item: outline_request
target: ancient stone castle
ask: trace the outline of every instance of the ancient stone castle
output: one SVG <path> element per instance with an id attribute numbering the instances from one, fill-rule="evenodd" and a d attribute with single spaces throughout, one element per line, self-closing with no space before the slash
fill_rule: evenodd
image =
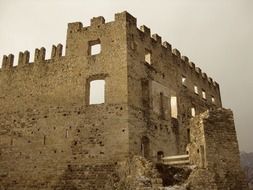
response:
<path id="1" fill-rule="evenodd" d="M 137 27 L 135 18 L 126 12 L 115 14 L 115 21 L 106 23 L 103 17 L 92 18 L 89 26 L 85 27 L 79 22 L 68 24 L 65 55 L 62 55 L 63 45 L 52 46 L 51 59 L 45 60 L 46 48 L 35 49 L 34 60 L 30 60 L 28 50 L 19 54 L 17 66 L 13 66 L 14 55 L 4 56 L 0 74 L 0 190 L 102 190 L 166 189 L 166 186 L 176 186 L 180 189 L 201 190 L 242 190 L 247 189 L 240 167 L 238 146 L 232 112 L 222 107 L 219 85 L 198 68 L 176 49 L 172 49 L 168 42 L 163 42 L 158 34 L 151 35 L 149 28 L 145 26 Z"/>

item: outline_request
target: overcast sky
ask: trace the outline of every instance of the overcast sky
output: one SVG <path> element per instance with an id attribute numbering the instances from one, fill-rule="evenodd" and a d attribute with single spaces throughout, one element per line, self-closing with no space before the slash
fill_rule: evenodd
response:
<path id="1" fill-rule="evenodd" d="M 49 52 L 46 57 L 49 57 L 52 44 L 63 43 L 65 46 L 67 23 L 71 22 L 80 21 L 85 25 L 89 25 L 90 18 L 97 16 L 104 16 L 107 21 L 113 20 L 115 13 L 126 10 L 138 18 L 138 25 L 146 25 L 151 28 L 151 33 L 158 33 L 165 40 L 172 44 L 173 47 L 178 49 L 205 72 L 220 84 L 222 98 L 224 107 L 233 109 L 234 113 L 237 132 L 241 150 L 248 151 L 253 151 L 253 100 L 253 93 L 253 0 L 158 0 L 154 1 L 148 0 L 21 0 L 0 0 L 0 56 L 11 53 L 17 56 L 19 51 L 30 50 L 34 55 L 34 49 L 44 46 Z"/>

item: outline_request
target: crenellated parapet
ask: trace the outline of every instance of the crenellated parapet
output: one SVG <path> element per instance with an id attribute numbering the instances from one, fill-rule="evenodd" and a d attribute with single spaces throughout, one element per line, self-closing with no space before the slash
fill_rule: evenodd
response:
<path id="1" fill-rule="evenodd" d="M 141 28 L 136 28 L 140 31 L 142 35 L 141 35 L 144 39 L 148 39 L 151 42 L 155 42 L 156 44 L 160 44 L 160 47 L 159 46 L 155 46 L 156 49 L 160 48 L 161 47 L 167 49 L 168 55 L 172 55 L 173 58 L 177 64 L 175 64 L 179 69 L 186 70 L 190 70 L 193 75 L 204 83 L 207 81 L 211 88 L 217 89 L 219 92 L 219 86 L 217 82 L 216 82 L 200 69 L 201 68 L 196 67 L 195 63 L 192 62 L 187 56 L 181 55 L 180 51 L 178 49 L 174 48 L 172 48 L 171 44 L 166 41 L 163 42 L 161 36 L 160 36 L 157 34 L 151 34 L 151 32 L 150 28 L 144 25 L 143 25 L 139 27 Z"/>
<path id="2" fill-rule="evenodd" d="M 27 66 L 34 64 L 42 63 L 42 64 L 47 62 L 50 61 L 56 60 L 62 57 L 63 45 L 61 44 L 56 45 L 58 46 L 53 45 L 52 48 L 51 55 L 51 59 L 46 60 L 45 58 L 46 56 L 46 49 L 43 47 L 39 48 L 41 49 L 36 48 L 34 54 L 34 60 L 30 60 L 30 53 L 29 51 L 19 52 L 17 66 L 18 69 L 19 68 Z M 12 54 L 7 55 L 4 55 L 2 61 L 2 66 L 1 70 L 3 71 L 8 70 L 12 70 L 10 69 L 16 68 L 13 64 L 14 64 L 14 55 Z"/>
<path id="3" fill-rule="evenodd" d="M 160 36 L 157 34 L 152 34 L 152 39 L 154 39 L 157 43 L 161 44 L 162 40 L 161 36 Z"/>
<path id="4" fill-rule="evenodd" d="M 57 59 L 61 57 L 62 56 L 63 46 L 62 44 L 58 44 L 57 46 L 53 45 L 52 48 L 51 55 L 51 59 Z"/>
<path id="5" fill-rule="evenodd" d="M 83 24 L 80 22 L 75 22 L 73 23 L 69 23 L 68 26 L 68 33 L 72 33 L 81 31 L 82 27 L 83 29 Z"/>
<path id="6" fill-rule="evenodd" d="M 165 40 L 162 44 L 164 48 L 165 48 L 169 51 L 167 52 L 171 52 L 171 47 L 172 49 L 171 45 L 172 44 L 170 44 L 166 41 Z"/>
<path id="7" fill-rule="evenodd" d="M 181 54 L 179 50 L 175 48 L 173 49 L 172 50 L 173 55 L 174 55 L 178 58 L 180 59 L 181 58 Z"/>
<path id="8" fill-rule="evenodd" d="M 141 27 L 140 25 L 140 30 L 145 34 L 143 35 L 150 37 L 151 36 L 151 32 L 150 28 L 146 27 L 148 26 L 143 25 Z"/>
<path id="9" fill-rule="evenodd" d="M 24 51 L 26 52 L 19 52 L 18 64 L 19 68 L 20 66 L 24 66 L 29 63 L 30 56 L 30 52 L 28 51 Z"/>
<path id="10" fill-rule="evenodd" d="M 91 26 L 98 26 L 104 24 L 105 24 L 105 20 L 104 17 L 100 16 L 98 17 L 93 17 L 90 21 Z"/>
<path id="11" fill-rule="evenodd" d="M 142 35 L 145 39 L 149 38 L 151 42 L 155 42 L 158 44 L 160 44 L 160 46 L 161 47 L 157 46 L 155 47 L 158 48 L 163 47 L 161 48 L 166 48 L 169 55 L 172 55 L 173 57 L 176 61 L 175 62 L 178 67 L 184 69 L 182 70 L 186 70 L 188 69 L 192 71 L 196 77 L 197 77 L 204 82 L 207 81 L 213 88 L 217 88 L 219 86 L 217 82 L 215 82 L 212 78 L 208 77 L 206 73 L 202 73 L 201 69 L 195 66 L 195 63 L 191 62 L 187 56 L 181 55 L 180 51 L 178 49 L 174 48 L 172 48 L 171 44 L 166 41 L 163 42 L 161 36 L 160 36 L 157 34 L 151 34 L 151 30 L 147 26 L 143 25 L 139 27 L 141 28 L 137 28 L 140 32 L 141 30 Z"/>
<path id="12" fill-rule="evenodd" d="M 14 55 L 12 54 L 7 55 L 9 56 L 4 55 L 2 61 L 2 69 L 4 70 L 8 70 L 13 67 L 14 57 Z"/>
<path id="13" fill-rule="evenodd" d="M 194 66 L 196 65 L 192 62 L 190 62 L 188 57 L 186 56 L 181 56 L 181 58 L 187 65 L 188 66 L 193 70 L 194 70 L 197 75 L 202 76 L 200 77 L 204 80 L 207 80 L 211 86 L 212 85 L 214 86 L 212 87 L 217 87 L 217 82 L 213 81 L 213 79 L 212 78 L 207 76 L 207 74 L 202 72 L 200 68 Z"/>
<path id="14" fill-rule="evenodd" d="M 93 31 L 91 32 L 96 33 L 100 30 L 105 30 L 106 27 L 110 28 L 112 25 L 116 24 L 116 26 L 123 26 L 126 28 L 135 28 L 140 34 L 140 38 L 150 43 L 150 47 L 154 48 L 154 51 L 161 49 L 163 52 L 167 52 L 168 56 L 166 57 L 172 57 L 173 63 L 178 69 L 183 71 L 188 70 L 197 78 L 205 83 L 207 81 L 210 86 L 218 89 L 219 85 L 211 78 L 199 68 L 186 56 L 182 55 L 178 49 L 172 48 L 171 44 L 166 41 L 162 41 L 162 37 L 156 33 L 152 35 L 150 28 L 144 25 L 140 26 L 140 28 L 137 27 L 137 19 L 127 12 L 124 12 L 115 14 L 114 21 L 106 22 L 105 18 L 101 16 L 93 17 L 90 21 L 90 26 L 85 26 L 80 22 L 74 22 L 68 24 L 67 38 L 66 51 L 66 56 L 79 56 L 81 52 L 89 52 L 89 46 L 86 50 L 83 44 L 76 45 L 80 41 L 74 40 L 73 35 L 80 37 L 82 35 L 86 35 L 86 32 Z M 52 47 L 50 60 L 45 60 L 46 54 L 46 49 L 43 47 L 35 50 L 34 56 L 34 60 L 30 60 L 30 53 L 27 51 L 19 53 L 18 62 L 18 67 L 23 67 L 32 63 L 37 64 L 45 63 L 51 60 L 56 60 L 62 57 L 63 46 L 60 44 L 56 45 L 58 46 L 54 45 Z M 13 68 L 14 57 L 11 53 L 9 56 L 4 56 L 2 63 L 2 70 L 8 70 Z M 100 42 L 99 37 L 90 39 L 89 44 Z M 88 54 L 84 54 L 81 56 L 89 56 Z"/>
<path id="15" fill-rule="evenodd" d="M 97 16 L 99 17 L 94 17 L 91 19 L 90 20 L 90 26 L 83 26 L 83 23 L 81 22 L 77 22 L 69 23 L 68 26 L 68 33 L 73 33 L 80 32 L 83 30 L 85 30 L 90 27 L 94 27 L 99 28 L 99 26 L 103 25 L 108 24 L 103 16 Z M 114 19 L 114 21 L 108 23 L 128 23 L 132 25 L 136 25 L 137 22 L 135 17 L 134 17 L 127 12 L 125 10 L 124 12 L 115 14 Z"/>
<path id="16" fill-rule="evenodd" d="M 42 62 L 45 61 L 46 49 L 43 47 L 42 47 L 39 49 L 36 48 L 35 50 L 34 63 Z"/>

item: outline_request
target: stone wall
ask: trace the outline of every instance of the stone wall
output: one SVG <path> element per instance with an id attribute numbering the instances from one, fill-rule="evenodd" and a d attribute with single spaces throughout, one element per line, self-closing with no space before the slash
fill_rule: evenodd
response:
<path id="1" fill-rule="evenodd" d="M 27 110 L 23 113 L 20 112 L 1 114 L 0 164 L 0 181 L 3 186 L 16 189 L 22 189 L 31 188 L 37 185 L 42 188 L 43 184 L 48 185 L 48 189 L 52 185 L 68 171 L 70 165 L 76 167 L 82 167 L 88 164 L 93 165 L 111 163 L 118 160 L 126 159 L 129 151 L 128 142 L 127 118 L 126 117 L 127 107 L 124 105 L 114 105 L 108 106 L 98 105 L 87 107 L 74 107 L 70 110 L 65 108 L 58 107 L 47 110 Z M 116 117 L 118 119 L 111 120 Z"/>
<path id="2" fill-rule="evenodd" d="M 0 103 L 2 108 L 2 112 L 25 109 L 34 106 L 38 109 L 51 105 L 58 106 L 63 106 L 82 105 L 87 105 L 88 91 L 87 87 L 90 80 L 103 79 L 106 81 L 105 98 L 106 103 L 110 104 L 127 103 L 127 66 L 126 36 L 124 31 L 126 30 L 126 14 L 122 13 L 117 16 L 115 22 L 107 23 L 100 25 L 92 25 L 88 27 L 81 27 L 77 30 L 72 29 L 77 23 L 69 24 L 66 48 L 66 55 L 45 60 L 45 51 L 42 47 L 41 50 L 36 49 L 35 54 L 35 59 L 25 63 L 21 62 L 18 66 L 12 67 L 13 59 L 7 61 L 4 56 L 2 69 L 0 69 Z M 90 55 L 88 51 L 90 47 L 89 42 L 99 39 L 101 46 L 101 53 L 97 55 Z M 55 52 L 53 46 L 52 54 Z M 5 66 L 8 63 L 10 67 Z M 119 35 L 114 35 L 116 33 Z"/>
<path id="3" fill-rule="evenodd" d="M 1 189 L 52 189 L 58 183 L 68 183 L 71 167 L 73 171 L 73 179 L 81 180 L 78 176 L 91 171 L 90 176 L 94 180 L 98 179 L 96 172 L 92 170 L 92 165 L 113 165 L 115 161 L 126 159 L 129 152 L 128 108 L 127 89 L 126 37 L 125 33 L 128 14 L 122 13 L 115 16 L 115 22 L 105 23 L 98 22 L 100 18 L 92 19 L 90 27 L 84 27 L 79 23 L 69 24 L 67 37 L 66 56 L 62 55 L 61 45 L 53 46 L 51 59 L 45 61 L 45 48 L 35 49 L 35 61 L 29 61 L 29 51 L 19 55 L 19 65 L 13 67 L 13 56 L 4 57 L 0 73 L 0 185 Z M 103 78 L 105 82 L 105 103 L 97 105 L 89 105 L 89 81 Z M 89 55 L 90 42 L 99 39 L 102 49 L 99 55 Z M 72 189 L 79 189 L 86 184 L 80 185 L 76 182 Z M 61 188 L 68 189 L 64 184 Z"/>
<path id="4" fill-rule="evenodd" d="M 215 110 L 211 110 L 207 111 L 192 119 L 190 123 L 190 139 L 191 143 L 188 145 L 191 163 L 196 165 L 199 169 L 199 171 L 196 171 L 193 178 L 191 182 L 196 186 L 200 186 L 199 189 L 206 187 L 206 184 L 212 184 L 216 186 L 215 188 L 209 188 L 212 189 L 228 189 L 227 188 L 235 190 L 242 189 L 247 189 L 245 178 L 241 170 L 240 163 L 239 150 L 234 123 L 232 111 L 221 108 Z"/>
<path id="5" fill-rule="evenodd" d="M 144 26 L 137 28 L 134 16 L 131 23 L 127 28 L 127 41 L 128 55 L 127 59 L 128 65 L 128 93 L 130 132 L 130 150 L 135 154 L 141 154 L 141 139 L 143 136 L 148 137 L 150 144 L 150 157 L 155 158 L 158 151 L 163 151 L 165 155 L 185 154 L 188 141 L 188 121 L 191 117 L 191 108 L 195 108 L 197 114 L 213 107 L 221 107 L 219 85 L 206 77 L 206 75 L 202 73 L 200 69 L 195 69 L 195 65 L 189 62 L 188 58 L 181 56 L 178 50 L 171 50 L 171 45 L 166 42 L 161 43 L 161 37 L 155 34 L 151 36 L 150 29 Z M 177 97 L 177 102 L 178 118 L 171 118 L 171 102 L 170 104 L 171 95 Z M 145 60 L 145 55 L 147 51 L 151 54 L 151 64 Z M 194 93 L 194 85 L 198 86 L 198 93 Z M 202 88 L 206 93 L 206 100 L 202 96 Z M 186 78 L 185 83 L 182 85 L 182 77 Z M 211 101 L 213 95 L 215 103 Z"/>

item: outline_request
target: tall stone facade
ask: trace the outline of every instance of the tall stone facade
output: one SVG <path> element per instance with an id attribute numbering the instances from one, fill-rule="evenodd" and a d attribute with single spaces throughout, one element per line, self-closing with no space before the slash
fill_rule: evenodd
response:
<path id="1" fill-rule="evenodd" d="M 126 12 L 116 14 L 114 21 L 106 23 L 103 17 L 96 17 L 91 20 L 90 26 L 85 27 L 79 22 L 69 24 L 68 28 L 65 55 L 62 55 L 63 45 L 52 46 L 51 59 L 45 60 L 46 49 L 42 48 L 35 50 L 34 62 L 29 60 L 30 54 L 27 50 L 19 54 L 18 65 L 13 67 L 14 55 L 4 56 L 0 73 L 0 190 L 65 189 L 138 189 L 137 184 L 133 185 L 131 180 L 136 174 L 133 160 L 138 156 L 142 159 L 146 159 L 148 167 L 159 185 L 159 178 L 148 162 L 156 163 L 162 156 L 189 154 L 191 164 L 197 167 L 189 177 L 188 186 L 192 189 L 207 187 L 211 189 L 245 189 L 243 176 L 240 172 L 238 147 L 232 113 L 222 108 L 219 85 L 199 69 L 176 49 L 172 49 L 168 42 L 162 42 L 161 37 L 154 33 L 151 37 L 150 29 L 145 26 L 137 28 L 136 19 Z M 91 88 L 92 82 L 97 80 L 104 81 L 104 101 L 94 105 L 91 101 Z M 100 51 L 96 54 L 92 53 L 94 46 L 100 46 Z M 208 112 L 211 116 L 207 118 L 205 110 L 213 110 Z M 208 173 L 205 181 L 200 181 L 204 176 Z M 223 184 L 220 180 L 227 180 Z"/>

